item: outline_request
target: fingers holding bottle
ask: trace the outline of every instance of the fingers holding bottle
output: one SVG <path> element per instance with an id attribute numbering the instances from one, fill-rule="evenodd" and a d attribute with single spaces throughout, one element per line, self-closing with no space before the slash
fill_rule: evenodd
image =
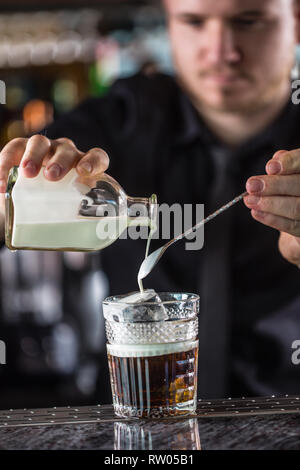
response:
<path id="1" fill-rule="evenodd" d="M 61 138 L 51 142 L 51 153 L 50 158 L 46 156 L 44 174 L 47 179 L 51 181 L 56 181 L 61 179 L 73 168 L 75 168 L 79 175 L 86 176 L 99 174 L 104 172 L 109 167 L 109 158 L 105 151 L 100 148 L 94 148 L 85 153 L 79 150 L 74 143 L 74 142 L 67 138 Z"/>
<path id="2" fill-rule="evenodd" d="M 11 141 L 7 144 L 4 147 L 0 153 L 0 193 L 4 193 L 6 190 L 7 181 L 9 172 L 12 167 L 19 164 L 25 151 L 27 139 L 23 138 L 16 138 Z"/>
<path id="3" fill-rule="evenodd" d="M 36 176 L 39 172 L 45 158 L 51 156 L 51 141 L 47 137 L 40 135 L 35 135 L 29 138 L 18 138 L 14 139 L 7 144 L 5 146 L 0 153 L 0 191 L 1 193 L 5 192 L 9 171 L 14 166 L 20 166 L 23 170 L 25 176 L 31 178 Z"/>
<path id="4" fill-rule="evenodd" d="M 85 153 L 79 150 L 71 140 L 66 138 L 51 140 L 44 136 L 40 135 L 35 135 L 29 138 L 17 138 L 12 140 L 4 147 L 0 153 L 0 193 L 5 193 L 9 171 L 14 166 L 20 166 L 23 170 L 25 176 L 31 178 L 37 176 L 43 166 L 45 167 L 44 172 L 45 177 L 51 181 L 57 181 L 63 178 L 71 169 L 75 167 L 78 173 L 83 176 L 94 175 L 103 173 L 109 167 L 109 158 L 105 151 L 100 148 L 94 148 Z"/>
<path id="5" fill-rule="evenodd" d="M 103 149 L 99 148 L 93 148 L 83 155 L 76 167 L 78 173 L 83 176 L 94 175 L 98 175 L 104 172 L 108 169 L 109 165 L 109 158 L 107 154 Z"/>

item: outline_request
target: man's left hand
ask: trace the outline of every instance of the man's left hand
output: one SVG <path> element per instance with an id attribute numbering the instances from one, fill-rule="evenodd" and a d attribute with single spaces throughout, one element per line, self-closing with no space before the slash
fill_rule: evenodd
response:
<path id="1" fill-rule="evenodd" d="M 291 151 L 280 151 L 276 153 L 272 159 L 267 163 L 266 168 L 267 175 L 251 177 L 247 182 L 246 187 L 249 194 L 244 200 L 247 207 L 251 209 L 252 216 L 255 220 L 280 231 L 279 245 L 279 249 L 283 257 L 293 264 L 300 265 L 300 149 Z"/>

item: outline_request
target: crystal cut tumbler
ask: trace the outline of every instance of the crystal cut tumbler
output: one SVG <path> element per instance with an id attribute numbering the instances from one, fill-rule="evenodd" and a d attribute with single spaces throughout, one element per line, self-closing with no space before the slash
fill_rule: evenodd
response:
<path id="1" fill-rule="evenodd" d="M 105 319 L 107 339 L 107 349 L 114 410 L 116 415 L 122 417 L 135 417 L 148 418 L 191 414 L 196 410 L 197 388 L 198 331 L 199 297 L 195 294 L 171 293 L 158 293 L 160 302 L 144 302 L 136 304 L 127 304 L 122 301 L 122 296 L 109 297 L 103 303 L 103 311 Z M 164 321 L 136 321 L 136 318 L 142 318 L 141 312 L 163 307 L 166 316 Z M 123 322 L 120 313 L 123 309 L 126 314 Z"/>

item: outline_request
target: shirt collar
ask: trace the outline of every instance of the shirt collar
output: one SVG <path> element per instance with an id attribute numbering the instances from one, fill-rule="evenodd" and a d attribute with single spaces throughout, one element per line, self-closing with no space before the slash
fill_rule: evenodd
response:
<path id="1" fill-rule="evenodd" d="M 270 150 L 275 152 L 279 150 L 291 150 L 294 146 L 296 141 L 296 137 L 299 133 L 298 128 L 300 120 L 300 107 L 292 103 L 292 99 L 290 98 L 275 120 L 266 128 L 258 134 L 242 144 L 237 150 L 240 155 L 244 153 L 253 155 L 253 152 L 257 149 L 264 147 L 270 148 Z"/>
<path id="2" fill-rule="evenodd" d="M 268 147 L 275 151 L 283 149 L 289 150 L 294 140 L 294 135 L 300 133 L 297 129 L 300 118 L 300 106 L 293 105 L 291 97 L 285 106 L 274 122 L 261 132 L 244 143 L 232 152 L 242 158 L 247 155 L 252 154 L 257 149 L 263 147 Z M 175 145 L 188 145 L 199 139 L 210 146 L 224 146 L 208 128 L 189 98 L 183 91 L 179 95 L 179 105 L 178 110 L 180 118 L 179 123 L 174 141 Z"/>
<path id="3" fill-rule="evenodd" d="M 179 97 L 178 109 L 179 121 L 179 125 L 176 131 L 176 135 L 174 141 L 176 145 L 187 145 L 194 142 L 195 140 L 199 139 L 207 141 L 211 143 L 215 140 L 214 136 L 204 123 L 199 113 L 193 105 L 188 96 L 184 92 L 180 92 Z"/>

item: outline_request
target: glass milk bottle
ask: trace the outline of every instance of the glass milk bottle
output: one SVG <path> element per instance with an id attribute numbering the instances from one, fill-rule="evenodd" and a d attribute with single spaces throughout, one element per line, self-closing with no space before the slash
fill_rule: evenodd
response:
<path id="1" fill-rule="evenodd" d="M 5 199 L 6 207 L 6 244 L 9 249 L 80 251 L 94 251 L 103 249 L 113 243 L 129 226 L 136 225 L 155 227 L 157 208 L 157 202 L 155 194 L 148 198 L 132 198 L 127 196 L 121 186 L 111 177 L 106 174 L 86 177 L 79 176 L 74 168 L 62 180 L 55 182 L 49 181 L 44 177 L 43 168 L 35 178 L 26 178 L 21 168 L 15 167 L 10 171 Z"/>

